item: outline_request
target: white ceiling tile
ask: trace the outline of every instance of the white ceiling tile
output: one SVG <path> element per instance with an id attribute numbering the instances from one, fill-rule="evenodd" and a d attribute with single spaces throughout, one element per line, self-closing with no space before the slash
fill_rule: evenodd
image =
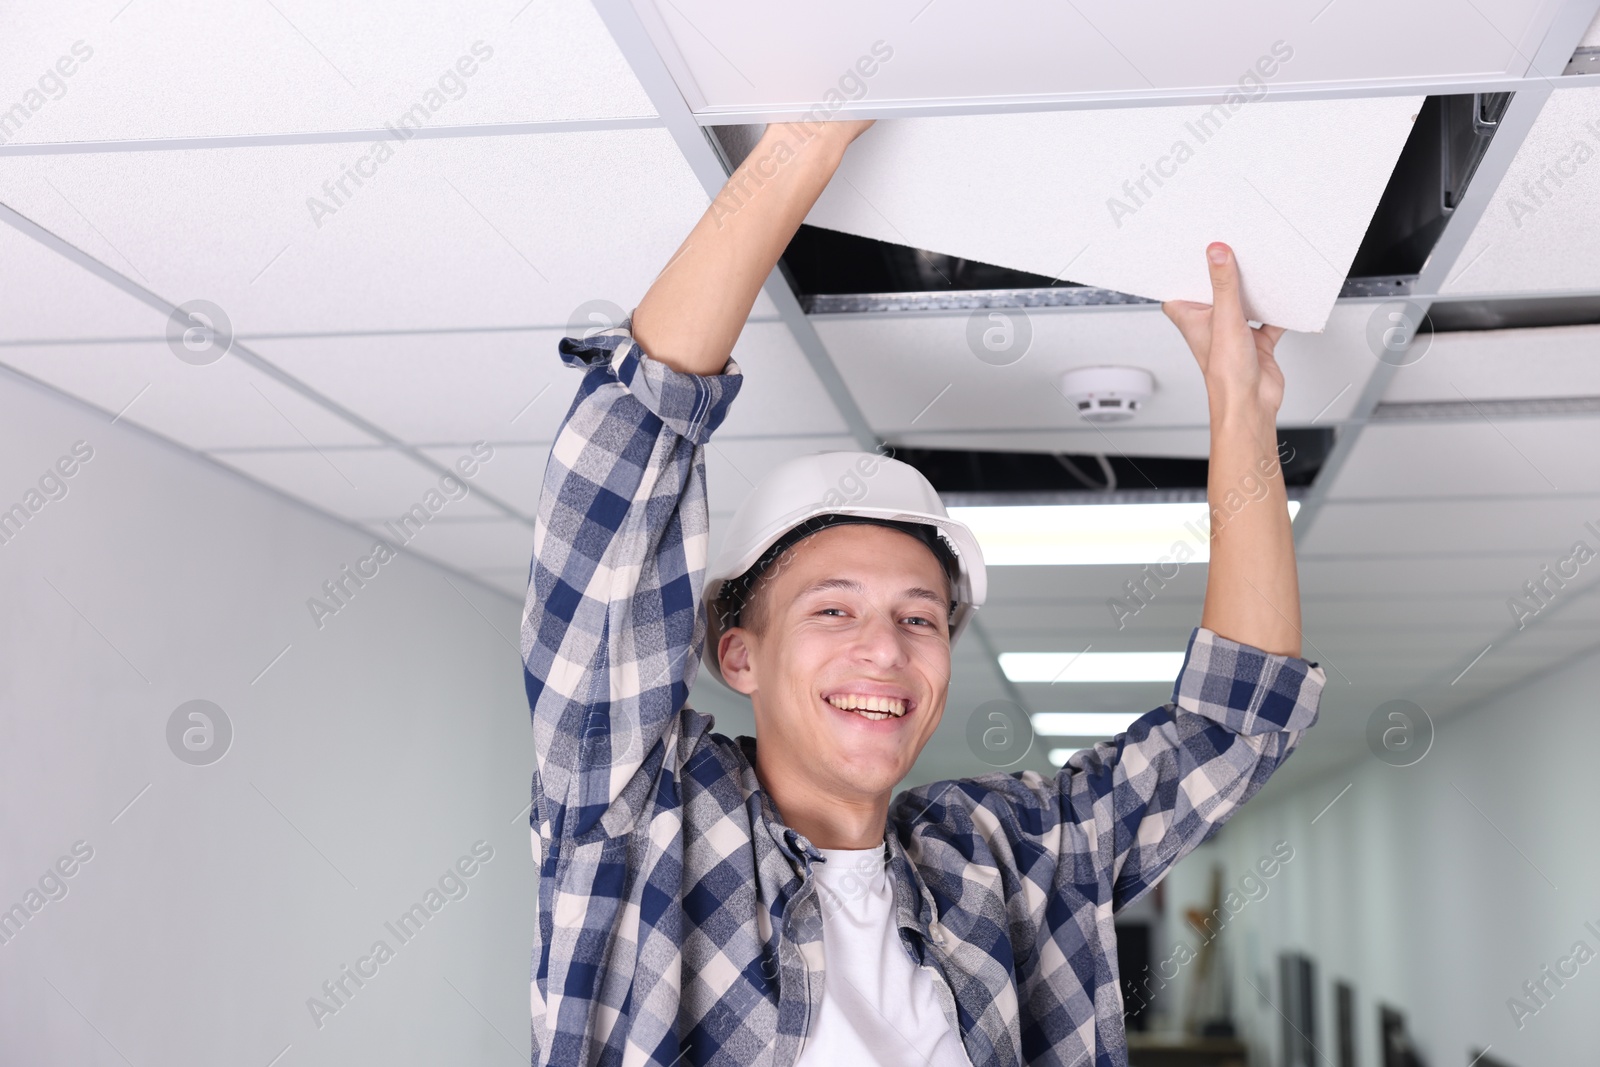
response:
<path id="1" fill-rule="evenodd" d="M 833 0 L 803 6 L 735 4 L 730 0 L 671 0 L 650 5 L 663 47 L 684 70 L 678 79 L 685 96 L 709 111 L 744 106 L 801 109 L 847 99 L 875 103 L 972 98 L 1044 98 L 1190 87 L 1251 87 L 1262 82 L 1255 64 L 1274 88 L 1303 84 L 1520 72 L 1550 25 L 1555 7 L 1504 0 L 1478 0 L 1474 17 L 1466 19 L 1450 0 L 1417 0 L 1400 6 L 1375 0 L 1346 0 L 1325 10 L 1286 7 L 1267 0 L 1236 0 L 1202 7 L 1168 6 L 1159 11 L 1160 32 L 1152 32 L 1152 11 L 1107 0 L 1085 0 L 1065 5 L 1029 0 L 996 8 L 957 4 L 931 7 L 923 0 L 866 6 Z"/>
<path id="2" fill-rule="evenodd" d="M 1002 311 L 1011 323 L 989 319 L 1003 309 L 982 309 L 978 312 L 816 316 L 812 321 L 873 427 L 896 441 L 929 446 L 1025 450 L 1055 449 L 1085 453 L 1119 450 L 1130 455 L 1206 455 L 1208 410 L 1203 374 L 1175 326 L 1155 307 L 1128 309 Z M 1279 344 L 1278 358 L 1287 380 L 1280 425 L 1329 424 L 1346 414 L 1377 363 L 1363 338 L 1370 309 L 1361 304 L 1338 307 L 1322 334 L 1287 334 Z M 1067 369 L 1093 365 L 1132 365 L 1149 370 L 1156 378 L 1156 391 L 1135 420 L 1122 426 L 1097 428 L 1083 421 L 1059 391 L 1058 378 Z M 978 359 L 967 338 L 994 323 L 1019 337 L 1031 331 L 1031 344 L 1016 362 L 1001 366 Z"/>
<path id="3" fill-rule="evenodd" d="M 1317 553 L 1298 553 L 1298 574 L 1302 595 L 1309 600 L 1364 598 L 1371 600 L 1436 596 L 1442 591 L 1469 597 L 1484 594 L 1508 596 L 1550 559 L 1537 553 L 1489 555 L 1469 554 L 1436 554 L 1421 558 L 1408 557 L 1403 559 L 1352 557 L 1331 558 Z"/>
<path id="4" fill-rule="evenodd" d="M 1126 595 L 1123 583 L 1141 576 L 1144 567 L 1131 565 L 1083 565 L 1079 566 L 1016 566 L 994 567 L 989 570 L 988 588 L 994 603 L 1003 605 L 1087 603 L 1111 618 L 1102 604 L 1106 598 Z M 1194 597 L 1203 593 L 1208 567 L 1203 562 L 1178 567 L 1177 574 L 1162 586 L 1160 599 Z"/>
<path id="5" fill-rule="evenodd" d="M 1539 653 L 1526 657 L 1509 655 L 1498 659 L 1492 650 L 1452 687 L 1438 701 L 1447 708 L 1446 702 L 1463 703 L 1497 693 L 1503 694 L 1514 687 L 1546 676 L 1574 657 L 1570 652 Z M 1429 701 L 1426 705 L 1436 720 L 1441 717 L 1438 710 Z"/>
<path id="6" fill-rule="evenodd" d="M 523 516 L 531 518 L 535 515 L 550 450 L 550 441 L 535 443 L 491 443 L 492 457 L 480 465 L 472 483 L 514 508 Z M 421 448 L 425 455 L 444 466 L 453 466 L 463 453 L 460 447 Z M 571 403 L 569 397 L 562 403 Z"/>
<path id="7" fill-rule="evenodd" d="M 817 436 L 798 438 L 738 438 L 716 433 L 705 451 L 708 502 L 712 513 L 713 539 L 717 539 L 731 514 L 773 466 L 793 457 L 817 451 L 856 450 L 856 442 L 847 436 Z M 493 444 L 493 458 L 482 465 L 474 482 L 529 517 L 535 516 L 551 443 L 533 443 Z M 446 448 L 425 448 L 423 453 L 446 466 L 454 462 L 456 453 Z"/>
<path id="8" fill-rule="evenodd" d="M 1329 490 L 1329 498 L 1364 497 L 1424 498 L 1438 496 L 1512 496 L 1563 493 L 1600 493 L 1600 416 L 1537 418 L 1486 418 L 1468 422 L 1369 423 Z"/>
<path id="9" fill-rule="evenodd" d="M 1224 104 L 1208 126 L 1196 106 L 899 119 L 877 123 L 854 143 L 806 221 L 831 229 L 1152 298 L 1211 301 L 1205 247 L 1219 239 L 1234 246 L 1242 271 L 1242 294 L 1248 317 L 1300 330 L 1322 330 L 1423 100 L 1420 96 L 1379 98 L 1255 103 L 1231 113 Z"/>
<path id="10" fill-rule="evenodd" d="M 1404 597 L 1378 596 L 1370 599 L 1338 598 L 1306 598 L 1302 610 L 1306 632 L 1318 635 L 1326 632 L 1343 647 L 1356 649 L 1375 656 L 1405 653 L 1426 646 L 1458 651 L 1480 637 L 1487 639 L 1496 636 L 1512 619 L 1505 606 L 1506 597 L 1516 590 L 1514 585 L 1503 591 L 1482 593 L 1468 597 L 1431 598 L 1425 595 Z M 1447 632 L 1455 634 L 1454 640 L 1412 639 L 1410 634 L 1440 626 L 1443 619 L 1449 619 Z M 1381 640 L 1372 640 L 1380 631 L 1386 636 Z M 1360 632 L 1361 626 L 1368 628 L 1364 637 Z"/>
<path id="11" fill-rule="evenodd" d="M 1302 547 L 1308 553 L 1356 553 L 1430 555 L 1457 552 L 1516 552 L 1547 556 L 1564 551 L 1584 532 L 1584 523 L 1600 516 L 1600 500 L 1592 496 L 1517 500 L 1513 505 L 1492 500 L 1468 501 L 1349 503 L 1331 502 L 1321 510 Z"/>
<path id="12" fill-rule="evenodd" d="M 547 326 L 563 328 L 588 301 L 607 300 L 626 310 L 635 306 L 707 206 L 708 199 L 666 131 L 652 129 L 406 142 L 331 214 L 312 214 L 308 201 L 330 202 L 322 186 L 356 158 L 355 146 L 334 144 L 10 158 L 0 176 L 0 200 L 175 304 L 202 297 L 220 306 L 240 338 L 263 334 Z"/>
<path id="13" fill-rule="evenodd" d="M 747 322 L 732 354 L 745 379 L 715 439 L 726 437 L 772 437 L 846 433 L 847 427 L 787 326 L 779 322 Z"/>
<path id="14" fill-rule="evenodd" d="M 10 139 L 30 143 L 375 130 L 411 114 L 411 124 L 425 126 L 649 116 L 654 110 L 591 5 L 583 0 L 535 0 L 530 4 L 469 0 L 443 5 L 422 0 L 390 0 L 380 14 L 366 4 L 320 4 L 304 0 L 229 6 L 225 13 L 205 0 L 164 0 L 156 5 L 71 1 L 7 14 L 7 32 L 0 36 L 0 67 L 39 82 L 42 100 Z"/>
<path id="15" fill-rule="evenodd" d="M 562 363 L 556 347 L 565 329 L 544 330 L 264 339 L 251 343 L 260 354 L 325 395 L 409 443 L 465 443 L 475 441 L 552 441 L 582 376 Z"/>
<path id="16" fill-rule="evenodd" d="M 1451 596 L 1415 599 L 1423 606 L 1423 622 L 1419 625 L 1410 617 L 1403 621 L 1391 621 L 1384 610 L 1385 602 L 1380 599 L 1358 602 L 1365 611 L 1348 620 L 1320 611 L 1316 613 L 1313 634 L 1320 648 L 1331 654 L 1355 655 L 1376 661 L 1385 657 L 1402 659 L 1416 649 L 1471 655 L 1482 649 L 1487 637 L 1499 636 L 1509 618 L 1505 611 L 1504 595 L 1462 599 Z M 1471 619 L 1456 619 L 1455 612 L 1459 603 L 1467 603 L 1475 613 Z M 1486 603 L 1492 610 L 1485 614 L 1481 606 Z"/>
<path id="17" fill-rule="evenodd" d="M 1550 96 L 1440 290 L 1451 294 L 1600 289 L 1600 214 L 1593 205 L 1600 202 L 1600 87 L 1559 89 Z"/>
<path id="18" fill-rule="evenodd" d="M 70 338 L 163 337 L 167 318 L 153 308 L 89 272 L 52 249 L 0 220 L 0 293 L 27 294 L 27 299 L 8 299 L 5 314 L 0 316 L 0 342 Z M 0 201 L 5 201 L 4 180 L 0 177 Z"/>
<path id="19" fill-rule="evenodd" d="M 304 396 L 230 354 L 202 367 L 181 361 L 164 341 L 113 343 L 82 343 L 0 347 L 1 362 L 96 406 L 196 450 L 377 444 L 373 438 Z"/>
<path id="20" fill-rule="evenodd" d="M 1384 401 L 1450 401 L 1600 395 L 1600 325 L 1452 332 L 1432 335 L 1428 348 L 1418 361 L 1397 369 L 1385 393 Z"/>
<path id="21" fill-rule="evenodd" d="M 293 450 L 211 453 L 212 458 L 246 475 L 340 517 L 357 521 L 397 521 L 419 504 L 430 511 L 429 520 L 438 515 L 450 518 L 499 517 L 504 513 L 468 491 L 464 497 L 447 483 L 441 488 L 441 476 L 394 449 L 354 449 Z M 427 509 L 432 492 L 441 498 L 436 509 Z"/>
<path id="22" fill-rule="evenodd" d="M 1579 43 L 1579 47 L 1600 47 L 1600 14 L 1591 22 Z"/>
<path id="23" fill-rule="evenodd" d="M 705 453 L 707 491 L 710 510 L 718 513 L 734 511 L 765 476 L 778 464 L 799 456 L 822 451 L 858 451 L 860 446 L 849 436 L 757 439 L 743 438 L 726 438 L 717 433 L 708 444 Z"/>
<path id="24" fill-rule="evenodd" d="M 408 442 L 416 444 L 475 441 L 538 443 L 547 451 L 579 387 L 582 375 L 562 362 L 557 347 L 567 328 L 546 330 L 272 339 L 251 342 L 265 357 L 349 409 Z M 745 375 L 740 394 L 717 438 L 745 433 L 838 432 L 844 424 L 785 326 L 780 323 L 749 322 L 733 352 Z"/>
<path id="25" fill-rule="evenodd" d="M 446 518 L 431 523 L 414 536 L 408 546 L 420 554 L 464 571 L 494 570 L 509 571 L 519 566 L 525 580 L 532 553 L 533 528 L 524 522 L 508 519 L 487 519 L 462 521 Z M 377 536 L 386 536 L 382 525 L 369 524 L 368 528 Z"/>

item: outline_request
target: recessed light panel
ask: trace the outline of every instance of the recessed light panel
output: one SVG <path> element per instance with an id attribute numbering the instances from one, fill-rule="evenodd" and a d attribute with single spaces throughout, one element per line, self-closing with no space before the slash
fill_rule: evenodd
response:
<path id="1" fill-rule="evenodd" d="M 1044 712 L 1031 715 L 1031 724 L 1036 734 L 1049 737 L 1109 737 L 1125 731 L 1144 713 L 1066 712 Z"/>
<path id="2" fill-rule="evenodd" d="M 1182 668 L 1185 652 L 1139 652 L 1105 653 L 1085 652 L 1024 652 L 1002 653 L 999 657 L 1000 665 L 1008 680 L 1019 683 L 1109 683 L 1172 682 Z"/>
<path id="3" fill-rule="evenodd" d="M 1175 567 L 1185 562 L 1209 562 L 1208 504 L 1204 503 L 1154 503 L 1150 504 L 1033 505 L 949 508 L 951 516 L 967 523 L 978 539 L 987 566 L 1103 565 L 1161 563 Z M 1240 509 L 1251 504 L 1250 498 L 1242 493 L 1235 498 Z M 1299 501 L 1288 502 L 1291 522 L 1299 509 Z M 1263 493 L 1266 485 L 1256 482 Z"/>

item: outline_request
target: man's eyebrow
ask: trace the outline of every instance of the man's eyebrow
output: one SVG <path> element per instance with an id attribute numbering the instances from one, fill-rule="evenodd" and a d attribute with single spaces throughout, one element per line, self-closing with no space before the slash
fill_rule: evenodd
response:
<path id="1" fill-rule="evenodd" d="M 832 577 L 818 580 L 799 592 L 798 597 L 803 597 L 815 593 L 833 590 L 841 590 L 861 594 L 865 594 L 865 588 L 858 580 L 842 577 Z M 949 598 L 925 587 L 915 586 L 902 591 L 903 596 L 915 599 L 926 600 L 944 607 L 949 607 Z"/>
<path id="2" fill-rule="evenodd" d="M 819 592 L 834 590 L 841 590 L 858 593 L 864 593 L 864 586 L 856 580 L 842 577 L 833 577 L 818 580 L 800 591 L 798 596 L 806 596 Z"/>

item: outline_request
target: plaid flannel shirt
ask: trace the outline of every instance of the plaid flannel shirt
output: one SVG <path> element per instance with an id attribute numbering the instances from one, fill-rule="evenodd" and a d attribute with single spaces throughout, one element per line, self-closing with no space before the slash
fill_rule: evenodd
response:
<path id="1" fill-rule="evenodd" d="M 706 636 L 701 594 L 709 540 L 703 448 L 739 391 L 742 370 L 731 359 L 720 375 L 684 375 L 644 355 L 625 325 L 588 338 L 560 342 L 561 358 L 584 376 L 554 443 L 543 482 L 521 643 L 537 753 L 530 824 L 541 879 L 530 991 L 534 1064 L 789 1065 L 798 1057 L 823 990 L 822 917 L 811 866 L 825 861 L 810 842 L 786 826 L 753 772 L 755 741 L 712 733 L 713 719 L 685 706 Z M 1268 653 L 1197 627 L 1169 703 L 1144 715 L 1114 739 L 1077 753 L 1056 775 L 995 773 L 903 791 L 891 804 L 885 843 L 902 946 L 916 965 L 931 968 L 946 1015 L 975 1065 L 1052 1064 L 1103 1067 L 1127 1063 L 1113 919 L 1252 797 L 1315 721 L 1325 673 L 1307 660 Z"/>

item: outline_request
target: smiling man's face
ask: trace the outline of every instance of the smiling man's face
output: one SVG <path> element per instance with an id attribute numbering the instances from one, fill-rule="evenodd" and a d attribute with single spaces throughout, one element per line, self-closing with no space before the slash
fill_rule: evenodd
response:
<path id="1" fill-rule="evenodd" d="M 906 776 L 940 720 L 948 689 L 950 661 L 950 585 L 932 550 L 908 535 L 883 526 L 842 524 L 805 537 L 774 564 L 747 610 L 749 627 L 733 627 L 720 637 L 719 662 L 729 684 L 752 699 L 757 727 L 760 770 L 804 784 L 818 795 L 864 800 L 889 792 Z"/>

